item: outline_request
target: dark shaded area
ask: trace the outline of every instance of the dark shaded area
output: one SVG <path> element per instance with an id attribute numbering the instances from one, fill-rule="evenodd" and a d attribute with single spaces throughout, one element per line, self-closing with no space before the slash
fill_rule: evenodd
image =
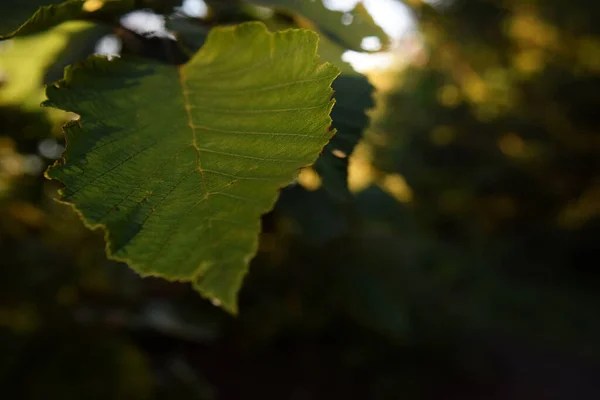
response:
<path id="1" fill-rule="evenodd" d="M 600 399 L 600 305 L 598 259 L 600 232 L 600 67 L 599 3 L 592 0 L 455 0 L 436 7 L 412 6 L 427 45 L 402 72 L 384 75 L 386 89 L 375 92 L 376 112 L 364 136 L 374 169 L 372 186 L 337 204 L 330 195 L 343 192 L 347 158 L 320 159 L 317 168 L 340 178 L 313 192 L 297 186 L 288 187 L 274 212 L 264 217 L 260 249 L 240 295 L 240 315 L 234 319 L 198 296 L 187 286 L 138 277 L 124 265 L 106 260 L 101 232 L 87 232 L 71 209 L 54 201 L 59 184 L 44 179 L 42 167 L 54 161 L 40 151 L 39 140 L 50 139 L 57 125 L 46 114 L 0 105 L 0 389 L 9 399 L 345 399 Z M 113 27 L 125 41 L 125 52 L 178 63 L 183 59 L 168 40 L 148 38 Z M 335 109 L 334 126 L 352 128 L 329 145 L 348 153 L 355 147 L 358 112 Z M 248 19 L 248 11 L 234 1 L 221 3 L 210 17 L 216 24 Z M 348 77 L 338 82 L 340 95 L 369 104 L 363 81 L 354 85 Z M 201 44 L 208 25 L 186 25 L 187 48 Z M 34 154 L 42 168 L 30 166 Z"/>
<path id="2" fill-rule="evenodd" d="M 58 4 L 62 2 L 59 0 L 53 0 L 42 2 L 39 0 L 4 0 L 0 5 L 0 27 L 3 29 L 0 32 L 3 35 L 11 32 L 15 30 L 20 26 L 42 5 Z"/>

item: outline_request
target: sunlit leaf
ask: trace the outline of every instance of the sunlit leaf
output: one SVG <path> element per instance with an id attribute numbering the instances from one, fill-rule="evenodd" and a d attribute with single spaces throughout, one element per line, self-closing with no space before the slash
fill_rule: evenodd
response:
<path id="1" fill-rule="evenodd" d="M 333 105 L 331 84 L 339 72 L 332 64 L 318 64 L 316 34 L 307 30 L 290 30 L 271 34 L 261 22 L 213 29 L 204 46 L 188 63 L 180 67 L 144 61 L 110 61 L 100 58 L 92 58 L 67 70 L 65 79 L 48 89 L 49 105 L 78 113 L 82 119 L 66 129 L 68 146 L 63 162 L 50 170 L 48 175 L 65 183 L 62 200 L 74 205 L 89 227 L 105 227 L 107 234 L 107 250 L 112 258 L 125 261 L 141 275 L 157 275 L 171 280 L 188 281 L 202 294 L 232 312 L 236 312 L 236 295 L 250 260 L 256 253 L 261 215 L 271 209 L 281 188 L 293 180 L 299 168 L 311 164 L 333 134 L 329 114 Z"/>
<path id="2" fill-rule="evenodd" d="M 321 35 L 319 41 L 319 53 L 321 60 L 333 63 L 343 72 L 333 83 L 333 88 L 335 93 L 336 103 L 331 115 L 336 133 L 315 164 L 316 169 L 323 179 L 323 189 L 337 200 L 347 199 L 349 195 L 347 184 L 347 170 L 349 158 L 362 136 L 364 130 L 370 121 L 366 112 L 374 106 L 373 96 L 374 88 L 366 77 L 353 70 L 351 66 L 342 60 L 344 49 L 341 45 Z M 167 21 L 167 26 L 172 30 L 188 51 L 193 53 L 206 39 L 207 29 L 190 18 L 172 18 Z M 265 22 L 273 32 L 293 28 L 289 22 L 278 19 L 272 19 Z"/>

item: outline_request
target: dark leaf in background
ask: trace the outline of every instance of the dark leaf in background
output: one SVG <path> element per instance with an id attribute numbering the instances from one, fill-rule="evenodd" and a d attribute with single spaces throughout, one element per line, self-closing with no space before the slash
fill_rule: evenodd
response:
<path id="1" fill-rule="evenodd" d="M 358 2 L 354 9 L 347 13 L 331 10 L 325 7 L 322 0 L 309 1 L 291 0 L 252 0 L 251 3 L 271 7 L 302 18 L 297 22 L 301 27 L 303 23 L 321 32 L 331 40 L 346 49 L 357 51 L 377 51 L 386 49 L 389 44 L 389 38 L 385 33 L 375 22 L 362 3 Z M 380 44 L 376 50 L 363 47 L 364 38 L 373 38 Z"/>
<path id="2" fill-rule="evenodd" d="M 59 3 L 46 5 L 53 2 L 38 2 L 31 2 L 26 9 L 30 11 L 35 3 L 42 5 L 31 17 L 23 21 L 19 27 L 13 30 L 7 30 L 0 24 L 1 31 L 0 40 L 37 33 L 48 29 L 67 21 L 76 20 L 84 20 L 117 24 L 119 17 L 131 11 L 139 9 L 152 9 L 168 14 L 174 6 L 179 5 L 182 1 L 144 0 L 69 0 Z M 13 14 L 13 9 L 7 8 L 7 12 L 13 19 L 21 15 L 28 17 L 31 12 L 25 13 Z"/>
<path id="3" fill-rule="evenodd" d="M 134 9 L 135 0 L 68 0 L 62 3 L 50 5 L 45 5 L 41 7 L 17 29 L 11 32 L 4 32 L 0 39 L 8 39 L 14 37 L 27 35 L 41 32 L 71 20 L 87 20 L 102 19 L 113 20 L 117 18 L 121 15 Z"/>
<path id="4" fill-rule="evenodd" d="M 61 3 L 61 0 L 50 0 L 46 1 L 42 0 L 5 0 L 0 3 L 0 35 L 6 35 L 16 30 L 36 12 L 40 6 L 44 5 L 57 4 Z"/>
<path id="5" fill-rule="evenodd" d="M 336 200 L 347 200 L 350 195 L 347 184 L 348 166 L 349 159 L 358 143 L 362 139 L 362 134 L 369 124 L 369 119 L 367 112 L 375 106 L 372 96 L 374 89 L 365 76 L 357 74 L 342 73 L 332 86 L 335 92 L 336 103 L 331 115 L 333 122 L 332 126 L 337 132 L 315 164 L 314 167 L 317 173 L 321 176 L 324 189 Z"/>

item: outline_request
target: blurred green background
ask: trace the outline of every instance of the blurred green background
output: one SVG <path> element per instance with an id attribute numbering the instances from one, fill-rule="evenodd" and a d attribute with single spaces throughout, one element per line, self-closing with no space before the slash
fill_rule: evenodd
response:
<path id="1" fill-rule="evenodd" d="M 386 13 L 400 24 L 409 16 L 411 29 L 396 37 L 385 54 L 373 54 L 367 76 L 376 89 L 371 102 L 360 82 L 343 82 L 337 92 L 369 107 L 370 122 L 350 160 L 349 185 L 353 195 L 341 203 L 330 203 L 310 169 L 301 175 L 298 186 L 287 188 L 274 211 L 264 217 L 260 249 L 240 294 L 240 316 L 233 318 L 195 294 L 188 286 L 135 276 L 126 266 L 106 259 L 102 234 L 86 230 L 70 207 L 54 202 L 59 184 L 44 179 L 43 172 L 65 149 L 60 126 L 74 116 L 38 106 L 44 98 L 43 85 L 61 78 L 63 67 L 99 50 L 98 43 L 120 43 L 123 53 L 168 48 L 167 38 L 138 36 L 118 23 L 69 22 L 42 33 L 0 43 L 0 390 L 6 399 L 401 399 L 600 399 L 600 265 L 598 256 L 600 228 L 600 3 L 594 0 L 441 0 L 433 2 L 381 0 L 380 7 L 401 7 L 405 15 Z M 47 0 L 5 0 L 0 3 L 0 34 L 12 31 Z M 233 23 L 240 18 L 238 1 L 208 1 L 214 19 Z M 366 3 L 375 11 L 377 0 Z"/>

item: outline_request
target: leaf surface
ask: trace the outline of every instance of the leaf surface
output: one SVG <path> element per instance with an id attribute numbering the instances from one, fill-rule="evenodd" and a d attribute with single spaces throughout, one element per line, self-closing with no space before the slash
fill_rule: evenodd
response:
<path id="1" fill-rule="evenodd" d="M 336 104 L 331 114 L 336 133 L 318 159 L 314 166 L 316 171 L 321 177 L 324 190 L 328 192 L 334 200 L 346 200 L 351 196 L 347 186 L 347 172 L 349 157 L 360 140 L 363 132 L 369 122 L 367 111 L 374 106 L 373 96 L 374 88 L 370 83 L 367 77 L 357 72 L 347 63 L 342 60 L 344 49 L 341 45 L 331 40 L 326 36 L 320 35 L 319 44 L 319 51 L 320 59 L 335 64 L 341 71 L 340 76 L 334 81 L 333 86 L 335 92 Z M 172 30 L 185 47 L 187 52 L 195 52 L 206 39 L 207 29 L 192 19 L 176 17 L 167 20 L 167 27 Z M 288 21 L 274 18 L 265 22 L 271 31 L 279 31 L 294 28 Z M 292 201 L 293 207 L 297 208 L 298 201 Z M 313 209 L 312 205 L 300 208 Z"/>
<path id="2" fill-rule="evenodd" d="M 47 89 L 48 105 L 78 113 L 82 119 L 66 128 L 67 148 L 63 162 L 48 170 L 48 176 L 63 182 L 62 200 L 74 205 L 89 226 L 106 228 L 108 256 L 126 262 L 141 275 L 161 276 L 167 279 L 191 282 L 198 291 L 231 312 L 237 312 L 236 295 L 251 258 L 256 254 L 261 215 L 273 208 L 279 189 L 293 181 L 299 168 L 312 164 L 333 134 L 329 115 L 333 105 L 331 84 L 338 74 L 337 68 L 329 64 L 320 65 L 316 54 L 318 36 L 309 30 L 290 30 L 271 34 L 262 23 L 247 23 L 238 26 L 213 29 L 199 52 L 186 64 L 180 67 L 144 61 L 110 61 L 96 57 L 67 70 L 64 80 Z"/>

